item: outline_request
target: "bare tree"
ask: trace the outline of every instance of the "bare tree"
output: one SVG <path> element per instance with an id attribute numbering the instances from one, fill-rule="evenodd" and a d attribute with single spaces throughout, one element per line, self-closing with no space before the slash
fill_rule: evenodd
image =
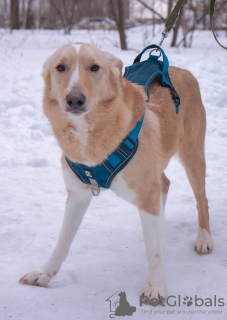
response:
<path id="1" fill-rule="evenodd" d="M 159 17 L 162 21 L 166 21 L 165 17 L 164 17 L 158 12 L 153 8 L 147 4 L 147 3 L 142 0 L 136 0 L 146 8 L 152 12 Z"/>
<path id="2" fill-rule="evenodd" d="M 184 37 L 183 46 L 186 47 L 187 47 L 187 43 L 186 39 L 187 40 L 185 35 L 188 29 L 188 20 L 187 20 L 185 7 L 184 7 L 180 10 L 182 10 L 182 14 L 181 21 L 182 29 Z"/>
<path id="3" fill-rule="evenodd" d="M 192 35 L 194 31 L 196 26 L 197 25 L 204 19 L 204 15 L 206 15 L 206 13 L 202 13 L 204 14 L 199 17 L 201 18 L 197 18 L 194 22 L 192 26 L 187 30 L 186 31 L 184 34 L 183 38 L 176 44 L 176 47 L 179 47 L 181 43 L 185 41 L 187 35 L 191 32 Z M 190 42 L 189 47 L 191 47 L 192 36 L 191 34 L 191 38 Z"/>
<path id="4" fill-rule="evenodd" d="M 173 27 L 173 35 L 171 43 L 171 47 L 175 47 L 176 46 L 178 33 L 180 27 L 182 26 L 184 35 L 187 31 L 187 21 L 185 11 L 185 3 L 187 2 L 184 2 L 179 13 L 179 15 Z M 186 41 L 186 36 L 183 41 L 184 41 L 184 45 L 185 47 L 187 46 Z"/>
<path id="5" fill-rule="evenodd" d="M 4 14 L 3 12 L 4 18 L 4 26 L 7 27 L 8 25 L 8 11 L 7 0 L 4 0 L 4 6 L 3 10 Z"/>
<path id="6" fill-rule="evenodd" d="M 24 22 L 23 27 L 26 29 L 32 29 L 35 25 L 34 16 L 34 12 L 32 6 L 34 2 L 34 0 L 28 0 L 27 4 L 27 8 L 25 12 L 23 13 L 24 17 Z M 23 12 L 25 9 L 26 8 L 23 8 Z M 24 0 L 23 1 L 24 3 Z"/>
<path id="7" fill-rule="evenodd" d="M 39 29 L 43 27 L 45 20 L 45 0 L 39 0 L 38 18 L 38 27 Z"/>
<path id="8" fill-rule="evenodd" d="M 10 30 L 12 31 L 14 29 L 19 29 L 20 26 L 19 21 L 19 0 L 11 0 L 10 3 Z"/>
<path id="9" fill-rule="evenodd" d="M 65 33 L 68 34 L 69 34 L 72 28 L 74 20 L 73 20 L 77 2 L 77 0 L 49 0 L 49 2 L 51 6 L 55 11 L 60 20 L 62 28 L 63 28 Z"/>
<path id="10" fill-rule="evenodd" d="M 173 28 L 173 35 L 171 43 L 171 47 L 175 47 L 176 45 L 177 37 L 179 29 L 179 28 L 181 24 L 182 17 L 183 7 L 182 7 L 177 20 L 175 23 L 174 27 Z"/>
<path id="11" fill-rule="evenodd" d="M 124 5 L 123 0 L 109 0 L 110 8 L 114 20 L 115 20 L 118 30 L 120 39 L 121 49 L 123 50 L 127 50 L 127 46 L 125 32 L 125 24 L 124 9 Z"/>
<path id="12" fill-rule="evenodd" d="M 182 7 L 182 8 L 178 18 L 173 28 L 173 35 L 171 43 L 171 47 L 177 46 L 176 45 L 177 38 L 179 27 L 180 27 L 182 18 L 183 6 Z M 151 11 L 155 14 L 160 18 L 161 18 L 164 23 L 167 19 L 165 18 L 158 12 L 148 5 L 142 0 L 136 0 L 140 3 L 145 7 Z M 172 9 L 173 1 L 171 0 L 169 0 L 168 5 L 168 17 L 170 14 Z"/>

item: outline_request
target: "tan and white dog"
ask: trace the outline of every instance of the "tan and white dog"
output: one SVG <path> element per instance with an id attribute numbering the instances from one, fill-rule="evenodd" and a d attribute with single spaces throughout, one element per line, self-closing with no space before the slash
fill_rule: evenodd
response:
<path id="1" fill-rule="evenodd" d="M 151 101 L 147 104 L 144 88 L 131 83 L 122 77 L 122 63 L 118 58 L 91 45 L 82 43 L 77 43 L 64 46 L 51 55 L 44 64 L 43 73 L 45 84 L 43 103 L 44 112 L 51 124 L 54 133 L 63 153 L 61 160 L 68 196 L 63 224 L 55 250 L 47 262 L 41 269 L 32 271 L 21 278 L 19 282 L 26 284 L 46 286 L 49 282 L 58 272 L 68 253 L 70 245 L 78 229 L 92 197 L 90 186 L 81 182 L 73 172 L 65 160 L 66 155 L 71 161 L 82 163 L 89 166 L 94 166 L 101 163 L 113 152 L 141 118 L 145 114 L 143 125 L 139 135 L 139 144 L 137 152 L 129 163 L 114 179 L 110 188 L 119 196 L 132 203 L 139 209 L 143 230 L 149 269 L 148 283 L 143 293 L 150 298 L 157 298 L 166 295 L 164 275 L 164 208 L 170 182 L 165 175 L 164 171 L 171 157 L 177 153 L 185 169 L 196 199 L 197 203 L 199 225 L 197 238 L 195 244 L 195 250 L 201 254 L 209 253 L 213 246 L 210 232 L 208 206 L 205 189 L 205 172 L 204 141 L 206 126 L 205 112 L 201 99 L 198 83 L 190 72 L 174 67 L 170 67 L 169 71 L 172 82 L 181 98 L 180 114 L 175 113 L 172 97 L 168 89 L 161 87 L 158 81 L 154 81 L 150 88 Z"/>

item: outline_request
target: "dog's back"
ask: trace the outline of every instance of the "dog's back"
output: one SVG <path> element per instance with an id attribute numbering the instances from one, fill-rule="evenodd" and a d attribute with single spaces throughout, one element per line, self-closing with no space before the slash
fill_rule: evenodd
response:
<path id="1" fill-rule="evenodd" d="M 163 152 L 162 156 L 169 158 L 170 157 L 177 152 L 181 155 L 184 149 L 190 147 L 193 141 L 196 149 L 198 142 L 200 150 L 204 142 L 206 123 L 205 111 L 201 99 L 199 87 L 197 80 L 195 78 L 189 71 L 175 67 L 170 67 L 169 72 L 171 80 L 179 95 L 181 100 L 180 109 L 179 113 L 176 115 L 174 111 L 174 103 L 168 89 L 160 86 L 158 80 L 152 83 L 150 89 L 151 103 L 148 103 L 148 107 L 155 115 L 158 119 L 160 134 L 161 144 Z M 198 137 L 200 141 L 197 141 Z"/>

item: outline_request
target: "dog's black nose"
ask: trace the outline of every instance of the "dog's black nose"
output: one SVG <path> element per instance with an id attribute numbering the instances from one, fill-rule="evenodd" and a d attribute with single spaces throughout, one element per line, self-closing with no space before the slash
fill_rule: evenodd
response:
<path id="1" fill-rule="evenodd" d="M 77 92 L 73 92 L 69 93 L 66 97 L 66 101 L 68 106 L 69 111 L 79 111 L 80 108 L 84 105 L 85 101 L 86 100 L 84 95 L 80 92 L 75 91 Z"/>

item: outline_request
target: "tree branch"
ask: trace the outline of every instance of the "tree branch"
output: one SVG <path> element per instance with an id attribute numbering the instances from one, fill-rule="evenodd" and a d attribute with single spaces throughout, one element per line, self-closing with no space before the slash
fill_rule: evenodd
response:
<path id="1" fill-rule="evenodd" d="M 63 29 L 65 30 L 65 23 L 64 18 L 62 14 L 60 9 L 58 7 L 54 1 L 55 0 L 50 0 L 50 3 L 51 5 L 55 10 L 61 21 Z"/>
<path id="2" fill-rule="evenodd" d="M 166 18 L 165 18 L 155 10 L 149 6 L 143 1 L 141 0 L 136 0 L 146 8 L 151 11 L 158 16 L 165 22 L 166 20 Z"/>
<path id="3" fill-rule="evenodd" d="M 184 36 L 176 45 L 176 47 L 180 47 L 178 46 L 185 40 L 188 33 L 194 30 L 196 25 L 201 22 L 206 15 L 207 13 L 205 12 L 200 18 L 196 19 L 196 20 L 192 26 L 188 29 L 184 35 Z"/>

